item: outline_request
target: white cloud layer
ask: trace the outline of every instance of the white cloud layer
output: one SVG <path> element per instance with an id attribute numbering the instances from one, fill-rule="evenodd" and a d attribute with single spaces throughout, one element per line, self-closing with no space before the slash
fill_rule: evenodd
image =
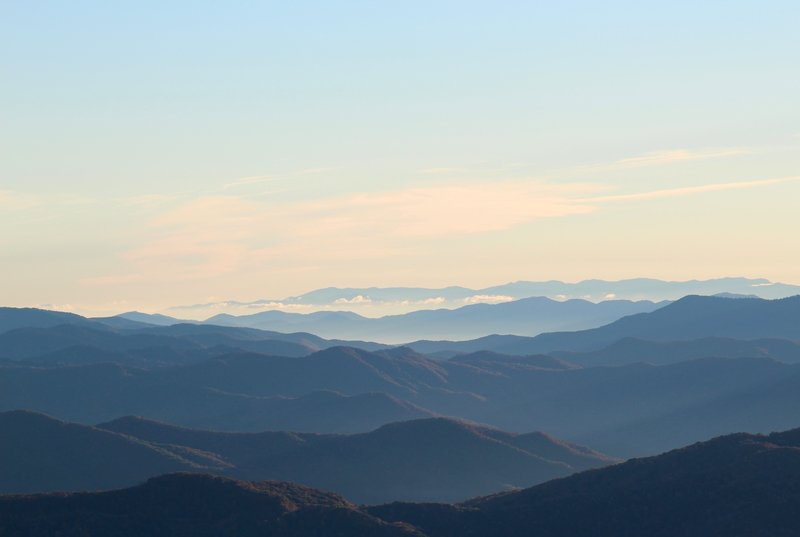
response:
<path id="1" fill-rule="evenodd" d="M 357 295 L 351 298 L 339 298 L 334 301 L 334 304 L 341 305 L 356 305 L 369 304 L 373 302 L 369 297 L 361 295 Z"/>
<path id="2" fill-rule="evenodd" d="M 464 299 L 464 303 L 469 304 L 497 304 L 512 301 L 514 300 L 514 297 L 506 295 L 474 295 Z"/>

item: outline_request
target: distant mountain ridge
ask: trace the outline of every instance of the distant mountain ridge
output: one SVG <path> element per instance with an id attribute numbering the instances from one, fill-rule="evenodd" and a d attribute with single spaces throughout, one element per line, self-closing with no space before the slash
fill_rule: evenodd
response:
<path id="1" fill-rule="evenodd" d="M 394 421 L 440 416 L 456 417 L 513 431 L 543 430 L 570 441 L 590 445 L 612 455 L 625 457 L 656 453 L 709 435 L 739 431 L 760 432 L 793 426 L 800 395 L 796 337 L 800 319 L 800 298 L 772 300 L 707 297 L 688 297 L 653 312 L 625 317 L 595 330 L 546 334 L 534 338 L 494 336 L 466 342 L 418 342 L 409 347 L 391 348 L 372 343 L 372 350 L 342 346 L 307 333 L 281 334 L 250 329 L 190 324 L 132 329 L 114 329 L 101 324 L 60 325 L 47 328 L 20 328 L 0 334 L 0 350 L 14 355 L 15 361 L 0 361 L 0 410 L 27 408 L 81 423 L 95 423 L 133 414 L 192 427 L 239 431 L 287 428 L 307 432 L 365 432 Z M 297 356 L 285 356 L 281 348 L 298 349 Z M 414 352 L 420 345 L 437 359 Z M 751 340 L 733 340 L 728 334 L 748 336 Z M 278 345 L 271 337 L 286 337 Z"/>
<path id="2" fill-rule="evenodd" d="M 254 329 L 194 324 L 152 325 L 117 317 L 106 319 L 89 319 L 75 315 L 61 316 L 45 310 L 34 310 L 36 316 L 32 321 L 29 311 L 16 308 L 0 308 L 10 328 L 4 331 L 0 326 L 0 359 L 27 361 L 44 364 L 85 364 L 111 361 L 144 368 L 178 365 L 199 361 L 235 351 L 244 351 L 292 357 L 304 356 L 325 348 L 343 345 L 357 346 L 369 350 L 384 349 L 386 345 L 363 341 L 327 340 L 312 334 L 300 332 L 284 333 Z M 33 326 L 26 326 L 25 322 L 31 322 Z"/>
<path id="3" fill-rule="evenodd" d="M 551 357 L 499 355 L 485 352 L 438 362 L 403 348 L 371 352 L 349 348 L 331 348 L 305 357 L 291 358 L 242 353 L 233 353 L 179 367 L 144 370 L 112 364 L 55 367 L 14 363 L 0 365 L 0 410 L 27 408 L 81 423 L 99 423 L 124 415 L 138 415 L 191 427 L 233 431 L 253 431 L 285 428 L 307 432 L 365 432 L 391 422 L 437 416 L 457 417 L 511 431 L 542 430 L 569 441 L 593 447 L 611 455 L 626 457 L 659 452 L 711 435 L 739 430 L 760 432 L 790 427 L 797 419 L 793 410 L 800 405 L 800 365 L 789 365 L 766 358 L 708 358 L 660 366 L 633 364 L 614 367 L 581 368 Z"/>
<path id="4" fill-rule="evenodd" d="M 756 357 L 772 358 L 787 363 L 800 363 L 800 342 L 783 339 L 766 339 L 743 340 L 711 336 L 698 339 L 673 341 L 651 341 L 629 337 L 623 338 L 600 350 L 581 352 L 558 351 L 551 354 L 568 362 L 584 366 L 601 365 L 619 365 L 644 362 L 656 365 L 662 365 L 709 357 L 747 358 Z"/>
<path id="5" fill-rule="evenodd" d="M 0 426 L 5 434 L 0 439 L 0 492 L 30 492 L 96 490 L 129 486 L 159 474 L 180 471 L 206 472 L 249 480 L 279 479 L 336 491 L 356 501 L 376 503 L 396 500 L 453 501 L 537 483 L 617 462 L 611 458 L 584 447 L 557 440 L 540 433 L 520 435 L 441 418 L 399 422 L 359 435 L 324 435 L 287 432 L 227 433 L 187 429 L 130 416 L 93 427 L 62 422 L 37 413 L 19 412 L 0 413 Z"/>
<path id="6" fill-rule="evenodd" d="M 775 300 L 747 299 L 706 296 L 687 296 L 651 312 L 630 315 L 598 328 L 568 332 L 551 332 L 532 337 L 494 335 L 467 341 L 422 341 L 412 342 L 407 345 L 421 353 L 450 352 L 473 352 L 484 350 L 510 354 L 539 354 L 560 351 L 582 352 L 599 350 L 625 338 L 633 338 L 655 342 L 684 341 L 713 337 L 745 340 L 768 339 L 800 340 L 800 295 Z"/>
<path id="7" fill-rule="evenodd" d="M 0 333 L 20 328 L 42 328 L 51 327 L 63 324 L 91 324 L 91 321 L 81 316 L 71 313 L 34 308 L 14 308 L 0 307 Z"/>
<path id="8" fill-rule="evenodd" d="M 324 338 L 340 340 L 365 340 L 396 344 L 428 337 L 466 339 L 495 333 L 533 335 L 556 330 L 574 330 L 599 326 L 633 313 L 648 312 L 664 306 L 667 302 L 608 300 L 597 303 L 579 299 L 560 301 L 542 297 L 532 297 L 498 304 L 478 304 L 466 305 L 453 309 L 424 309 L 403 314 L 371 318 L 348 311 L 322 311 L 310 313 L 290 313 L 279 311 L 267 311 L 243 315 L 217 314 L 203 321 L 187 322 L 161 315 L 151 315 L 133 312 L 94 320 L 118 328 L 144 328 L 146 321 L 158 326 L 181 324 L 198 324 L 249 328 L 284 333 L 309 332 Z"/>
<path id="9" fill-rule="evenodd" d="M 497 304 L 473 304 L 454 309 L 421 310 L 399 315 L 393 315 L 376 318 L 366 318 L 351 312 L 320 312 L 304 314 L 269 311 L 249 315 L 237 316 L 222 314 L 210 318 L 204 323 L 255 328 L 283 332 L 308 331 L 327 338 L 350 339 L 366 339 L 397 344 L 428 337 L 467 339 L 494 333 L 532 335 L 559 330 L 574 330 L 600 326 L 630 314 L 653 311 L 665 304 L 648 301 L 609 300 L 597 303 L 584 300 L 558 301 L 541 297 L 533 297 Z"/>
<path id="10" fill-rule="evenodd" d="M 704 280 L 668 281 L 649 278 L 638 278 L 615 281 L 591 279 L 573 283 L 557 281 L 519 281 L 482 288 L 471 288 L 456 286 L 437 288 L 397 287 L 332 287 L 314 290 L 297 296 L 249 301 L 227 301 L 172 307 L 167 313 L 188 316 L 192 318 L 209 317 L 221 312 L 238 315 L 246 315 L 256 309 L 273 309 L 308 308 L 372 312 L 369 316 L 407 313 L 411 311 L 440 307 L 453 308 L 481 302 L 494 303 L 533 297 L 545 297 L 558 300 L 583 299 L 597 302 L 612 299 L 637 301 L 646 300 L 657 302 L 676 300 L 687 295 L 713 295 L 724 293 L 735 295 L 752 295 L 767 299 L 780 298 L 800 294 L 800 286 L 775 282 L 761 278 L 730 277 Z"/>

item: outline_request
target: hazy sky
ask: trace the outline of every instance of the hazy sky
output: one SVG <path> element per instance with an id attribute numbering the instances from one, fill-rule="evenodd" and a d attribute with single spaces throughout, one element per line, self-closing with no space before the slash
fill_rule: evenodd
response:
<path id="1" fill-rule="evenodd" d="M 0 296 L 3 305 L 53 305 L 86 313 L 160 309 L 172 305 L 223 299 L 280 298 L 323 286 L 450 285 L 483 286 L 513 280 L 656 277 L 678 280 L 743 274 L 800 284 L 800 3 L 760 1 L 583 2 L 423 1 L 137 2 L 0 0 Z"/>

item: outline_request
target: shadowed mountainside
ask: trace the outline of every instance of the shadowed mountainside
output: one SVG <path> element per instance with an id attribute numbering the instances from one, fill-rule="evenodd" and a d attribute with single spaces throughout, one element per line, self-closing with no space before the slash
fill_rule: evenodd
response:
<path id="1" fill-rule="evenodd" d="M 65 490 L 99 490 L 133 485 L 156 475 L 184 470 L 202 470 L 220 464 L 208 459 L 206 466 L 181 457 L 172 451 L 139 440 L 92 427 L 62 422 L 40 414 L 22 411 L 0 413 L 0 467 L 0 492 L 14 492 L 23 493 Z"/>
<path id="2" fill-rule="evenodd" d="M 94 427 L 65 423 L 40 414 L 18 411 L 0 415 L 4 435 L 0 442 L 0 492 L 25 492 L 95 490 L 135 484 L 160 473 L 182 470 L 202 471 L 250 480 L 279 479 L 336 491 L 356 501 L 373 503 L 397 500 L 453 501 L 513 488 L 519 488 L 615 462 L 602 454 L 537 433 L 519 435 L 445 419 L 431 419 L 394 423 L 368 433 L 353 435 L 322 435 L 287 432 L 225 433 L 181 428 L 130 416 Z"/>
<path id="3" fill-rule="evenodd" d="M 420 501 L 452 501 L 503 489 L 522 487 L 586 469 L 605 465 L 616 461 L 589 449 L 564 442 L 539 433 L 520 435 L 445 419 L 419 420 L 390 424 L 368 433 L 344 436 L 304 436 L 289 449 L 260 451 L 242 447 L 259 440 L 257 435 L 228 435 L 183 429 L 128 418 L 100 426 L 145 440 L 184 445 L 217 453 L 238 468 L 231 475 L 249 479 L 275 479 L 292 481 L 339 492 L 360 503 L 373 503 L 404 498 Z M 249 449 L 246 457 L 232 455 L 240 449 Z"/>
<path id="4" fill-rule="evenodd" d="M 522 491 L 476 499 L 457 506 L 406 504 L 392 504 L 370 508 L 368 512 L 388 520 L 402 520 L 413 524 L 432 537 L 501 537 L 521 535 L 587 537 L 691 537 L 709 535 L 744 537 L 760 536 L 787 537 L 797 534 L 800 528 L 796 513 L 800 505 L 800 433 L 795 430 L 766 436 L 742 434 L 729 435 L 649 458 L 632 460 L 625 463 L 556 480 Z"/>
<path id="5" fill-rule="evenodd" d="M 359 508 L 336 495 L 298 485 L 279 482 L 250 483 L 203 475 L 175 474 L 155 478 L 142 485 L 118 491 L 88 494 L 20 496 L 0 496 L 0 534 L 42 537 L 56 534 L 71 537 L 86 535 L 214 536 L 218 535 L 333 536 L 373 536 L 416 535 L 420 537 L 514 537 L 527 534 L 545 537 L 698 537 L 717 534 L 733 537 L 794 537 L 800 529 L 796 514 L 800 504 L 800 429 L 767 435 L 731 434 L 647 459 L 640 459 L 555 480 L 528 489 L 479 498 L 455 505 L 431 503 L 395 503 Z"/>
<path id="6" fill-rule="evenodd" d="M 293 537 L 352 536 L 396 537 L 422 535 L 406 525 L 387 523 L 370 515 L 337 495 L 289 483 L 272 482 L 252 483 L 205 475 L 173 474 L 154 478 L 143 484 L 129 489 L 90 494 L 23 496 L 0 496 L 0 535 L 39 537 L 81 537 L 87 535 L 169 537 L 217 537 L 221 535 Z"/>

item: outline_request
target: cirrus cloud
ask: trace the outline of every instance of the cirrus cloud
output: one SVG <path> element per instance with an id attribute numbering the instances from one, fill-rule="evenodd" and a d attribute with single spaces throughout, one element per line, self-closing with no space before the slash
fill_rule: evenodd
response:
<path id="1" fill-rule="evenodd" d="M 204 279 L 233 273 L 243 268 L 280 267 L 294 271 L 323 266 L 328 263 L 350 263 L 367 260 L 407 259 L 421 243 L 435 243 L 459 237 L 500 232 L 539 220 L 592 213 L 605 205 L 764 187 L 798 181 L 800 176 L 751 181 L 719 183 L 618 194 L 606 194 L 610 187 L 594 184 L 558 184 L 539 181 L 502 181 L 459 184 L 448 183 L 282 204 L 236 196 L 210 196 L 194 199 L 163 212 L 144 225 L 142 242 L 124 254 L 123 261 L 133 269 L 130 273 L 87 278 L 86 283 L 116 283 L 146 279 L 165 280 Z"/>

